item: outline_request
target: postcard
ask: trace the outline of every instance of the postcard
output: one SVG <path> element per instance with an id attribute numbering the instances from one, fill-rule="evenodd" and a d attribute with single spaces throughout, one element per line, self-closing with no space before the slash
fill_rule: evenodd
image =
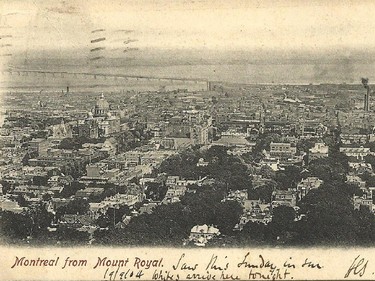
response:
<path id="1" fill-rule="evenodd" d="M 371 1 L 306 1 L 140 0 L 81 1 L 75 0 L 3 0 L 0 7 L 0 280 L 270 280 L 371 280 L 375 278 L 375 104 L 374 100 L 375 78 L 375 3 Z"/>

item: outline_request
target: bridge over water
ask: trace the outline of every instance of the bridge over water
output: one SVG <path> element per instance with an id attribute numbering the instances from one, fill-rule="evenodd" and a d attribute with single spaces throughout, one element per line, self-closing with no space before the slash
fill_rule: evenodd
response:
<path id="1" fill-rule="evenodd" d="M 11 69 L 7 69 L 2 71 L 2 75 L 31 76 L 40 76 L 53 79 L 54 78 L 67 78 L 65 77 L 77 78 L 104 79 L 102 80 L 110 79 L 117 80 L 121 79 L 125 81 L 153 81 L 162 82 L 177 83 L 200 84 L 205 83 L 207 91 L 210 86 L 210 82 L 205 79 L 187 78 L 165 77 L 144 76 L 140 75 L 131 75 L 113 74 L 97 73 L 79 72 L 57 71 L 30 70 Z"/>

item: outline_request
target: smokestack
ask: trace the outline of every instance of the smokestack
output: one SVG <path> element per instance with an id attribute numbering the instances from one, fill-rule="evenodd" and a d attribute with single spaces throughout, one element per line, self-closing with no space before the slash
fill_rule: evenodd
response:
<path id="1" fill-rule="evenodd" d="M 365 95 L 364 98 L 364 111 L 369 111 L 369 102 L 370 88 L 368 84 L 368 78 L 362 78 L 361 80 L 363 85 L 366 90 L 367 90 Z"/>
<path id="2" fill-rule="evenodd" d="M 69 86 L 67 86 L 67 94 L 69 94 Z"/>

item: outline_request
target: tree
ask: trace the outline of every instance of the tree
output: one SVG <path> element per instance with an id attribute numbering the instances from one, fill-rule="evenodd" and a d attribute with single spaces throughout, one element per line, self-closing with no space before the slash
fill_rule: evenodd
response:
<path id="1" fill-rule="evenodd" d="M 371 164 L 372 168 L 375 169 L 375 156 L 373 155 L 368 155 L 364 157 L 365 162 Z"/>
<path id="2" fill-rule="evenodd" d="M 214 224 L 216 224 L 222 234 L 231 234 L 235 225 L 239 222 L 240 216 L 242 215 L 243 211 L 242 206 L 236 201 L 225 201 L 227 202 L 222 202 L 216 205 L 214 210 L 214 214 L 215 220 Z"/>
<path id="3" fill-rule="evenodd" d="M 248 245 L 255 241 L 257 242 L 264 241 L 265 237 L 266 226 L 262 223 L 253 222 L 249 222 L 244 225 L 244 226 L 242 230 L 239 235 L 238 239 L 242 240 L 243 245 Z"/>
<path id="4" fill-rule="evenodd" d="M 145 192 L 146 198 L 152 199 L 154 201 L 162 201 L 165 196 L 167 191 L 167 187 L 164 185 L 160 183 L 154 182 L 148 182 L 150 183 L 146 183 L 146 188 Z"/>
<path id="5" fill-rule="evenodd" d="M 39 186 L 46 186 L 48 181 L 48 178 L 45 176 L 34 176 L 33 179 L 33 184 Z"/>
<path id="6" fill-rule="evenodd" d="M 292 166 L 288 166 L 282 171 L 278 171 L 276 174 L 275 180 L 277 183 L 279 187 L 279 189 L 282 189 L 295 188 L 300 180 L 302 179 L 301 172 L 302 171 L 301 167 L 298 167 L 294 165 L 290 165 Z"/>
<path id="7" fill-rule="evenodd" d="M 40 205 L 29 207 L 25 212 L 24 210 L 24 215 L 29 218 L 30 218 L 31 222 L 32 223 L 27 225 L 29 226 L 24 226 L 27 228 L 29 236 L 37 235 L 41 232 L 43 232 L 47 231 L 47 227 L 51 224 L 53 217 L 52 213 L 47 212 L 45 204 L 38 204 Z"/>
<path id="8" fill-rule="evenodd" d="M 42 204 L 28 208 L 20 213 L 15 213 L 7 211 L 2 211 L 0 218 L 0 229 L 1 235 L 10 238 L 23 239 L 29 236 L 37 236 L 42 233 L 47 231 L 47 227 L 51 224 L 53 215 L 47 212 L 45 206 Z"/>
<path id="9" fill-rule="evenodd" d="M 22 207 L 27 207 L 28 205 L 28 204 L 26 200 L 24 195 L 20 194 L 15 198 L 17 199 L 15 199 L 19 206 Z"/>
<path id="10" fill-rule="evenodd" d="M 50 193 L 46 193 L 42 195 L 42 200 L 45 201 L 50 201 L 52 199 L 52 195 Z"/>
<path id="11" fill-rule="evenodd" d="M 310 172 L 311 176 L 315 176 L 321 179 L 326 182 L 330 182 L 339 181 L 344 182 L 346 179 L 346 175 L 349 170 L 348 158 L 341 153 L 335 153 L 328 157 L 316 159 L 310 162 L 308 169 Z"/>
<path id="12" fill-rule="evenodd" d="M 28 228 L 31 227 L 32 223 L 31 219 L 25 216 L 25 214 L 21 213 L 15 213 L 8 211 L 3 211 L 2 213 L 1 211 L 0 222 L 0 230 L 1 234 L 0 236 L 4 239 L 12 239 L 14 238 L 19 239 L 23 239 L 27 237 L 29 235 Z"/>
<path id="13" fill-rule="evenodd" d="M 86 187 L 84 184 L 80 183 L 78 181 L 74 181 L 70 184 L 64 185 L 64 187 L 62 191 L 58 197 L 67 198 L 75 194 L 76 194 L 77 191 L 85 188 Z"/>
<path id="14" fill-rule="evenodd" d="M 159 169 L 159 173 L 166 173 L 169 175 L 176 175 L 186 179 L 197 179 L 206 175 L 205 169 L 200 168 L 196 165 L 198 161 L 202 156 L 198 150 L 189 149 L 184 151 L 177 155 L 170 157 L 163 161 Z"/>
<path id="15" fill-rule="evenodd" d="M 77 138 L 64 138 L 60 143 L 58 147 L 60 149 L 74 150 L 78 150 L 78 149 L 82 148 L 82 141 L 81 141 Z"/>
<path id="16" fill-rule="evenodd" d="M 271 133 L 269 134 L 262 134 L 257 138 L 256 143 L 252 150 L 252 155 L 253 153 L 254 160 L 260 160 L 262 157 L 263 159 L 263 150 L 270 150 L 270 146 L 271 142 L 279 142 L 280 140 L 280 136 L 279 134 Z"/>
<path id="17" fill-rule="evenodd" d="M 276 225 L 280 226 L 282 228 L 288 229 L 294 221 L 296 214 L 295 210 L 291 207 L 285 206 L 279 206 L 273 209 L 273 211 L 272 222 Z"/>
<path id="18" fill-rule="evenodd" d="M 125 214 L 126 216 L 130 215 L 131 211 L 128 205 L 122 205 L 117 209 L 113 208 L 109 208 L 106 213 L 106 217 L 108 218 L 108 222 L 107 226 L 111 226 L 114 227 L 114 225 L 121 221 Z"/>
<path id="19" fill-rule="evenodd" d="M 260 168 L 259 173 L 263 178 L 271 179 L 275 179 L 276 175 L 275 171 L 273 171 L 271 167 L 267 165 L 264 165 Z"/>
<path id="20" fill-rule="evenodd" d="M 81 215 L 86 214 L 89 210 L 89 204 L 87 200 L 79 198 L 76 198 L 71 201 L 66 205 L 59 207 L 56 211 L 56 216 L 59 220 L 63 215 L 68 214 L 77 214 Z"/>
<path id="21" fill-rule="evenodd" d="M 299 140 L 296 146 L 297 150 L 298 153 L 302 153 L 304 152 L 306 153 L 310 151 L 308 150 L 315 146 L 315 141 L 307 139 L 302 139 L 300 140 Z"/>
<path id="22" fill-rule="evenodd" d="M 357 240 L 357 221 L 354 215 L 353 206 L 351 200 L 351 195 L 341 189 L 341 186 L 325 185 L 316 190 L 312 190 L 304 197 L 300 203 L 301 209 L 301 213 L 306 213 L 307 219 L 299 223 L 298 229 L 299 233 L 298 238 L 299 243 L 304 244 L 321 244 L 330 243 L 331 245 L 338 244 L 354 244 Z"/>
<path id="23" fill-rule="evenodd" d="M 371 213 L 368 208 L 364 208 L 361 206 L 360 210 L 355 211 L 354 215 L 357 221 L 358 225 L 357 229 L 358 237 L 358 244 L 367 245 L 373 245 L 373 244 L 375 240 L 375 219 L 374 214 Z"/>
<path id="24" fill-rule="evenodd" d="M 370 148 L 371 153 L 372 152 L 375 152 L 375 142 L 368 142 L 365 146 L 369 148 Z M 370 155 L 373 157 L 375 156 Z"/>
<path id="25" fill-rule="evenodd" d="M 11 184 L 9 182 L 2 180 L 1 179 L 0 184 L 2 187 L 2 193 L 4 194 L 9 193 L 7 192 L 11 190 Z"/>
<path id="26" fill-rule="evenodd" d="M 57 232 L 56 230 L 55 236 L 58 241 L 64 242 L 68 242 L 70 244 L 68 245 L 75 244 L 84 244 L 88 242 L 89 238 L 89 234 L 88 232 L 80 231 L 76 230 L 76 229 L 63 226 L 64 227 L 58 227 Z"/>
<path id="27" fill-rule="evenodd" d="M 273 182 L 271 182 L 267 184 L 256 188 L 254 189 L 248 189 L 248 199 L 254 200 L 258 200 L 259 198 L 262 202 L 266 203 L 270 203 L 271 201 L 272 193 L 275 188 L 275 186 Z"/>
<path id="28" fill-rule="evenodd" d="M 375 186 L 375 175 L 366 171 L 367 172 L 363 172 L 365 173 L 359 175 L 360 178 L 364 181 L 365 181 L 367 186 Z"/>

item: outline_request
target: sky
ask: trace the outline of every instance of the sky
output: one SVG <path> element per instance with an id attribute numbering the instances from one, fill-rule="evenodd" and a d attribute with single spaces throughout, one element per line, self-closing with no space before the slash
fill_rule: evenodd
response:
<path id="1" fill-rule="evenodd" d="M 31 50 L 47 48 L 56 49 L 90 47 L 91 31 L 97 29 L 105 29 L 107 35 L 116 38 L 113 32 L 120 29 L 133 30 L 140 47 L 178 49 L 205 48 L 219 50 L 238 50 L 262 48 L 270 49 L 317 50 L 332 48 L 367 48 L 375 46 L 375 22 L 373 18 L 375 7 L 374 1 L 316 1 L 187 1 L 50 1 L 6 0 L 0 4 L 1 17 L 0 22 L 3 31 L 8 30 L 14 33 L 12 43 L 15 51 L 26 48 Z"/>
<path id="2" fill-rule="evenodd" d="M 104 1 L 88 0 L 84 1 L 72 0 L 8 0 L 0 2 L 0 62 L 8 62 L 12 58 L 30 60 L 36 56 L 51 59 L 55 56 L 61 58 L 66 56 L 79 58 L 83 54 L 87 60 L 100 60 L 103 56 L 107 58 L 137 58 L 139 52 L 148 53 L 147 60 L 151 61 L 161 57 L 165 60 L 168 56 L 159 56 L 160 51 L 171 56 L 171 61 L 181 56 L 187 63 L 196 55 L 201 62 L 215 53 L 219 59 L 229 58 L 239 61 L 254 56 L 259 63 L 267 59 L 276 62 L 279 57 L 301 61 L 308 59 L 321 60 L 335 58 L 339 64 L 346 65 L 369 60 L 373 63 L 375 51 L 375 1 L 249 1 L 233 0 L 229 1 L 209 0 L 166 0 L 154 1 L 150 0 Z M 99 38 L 106 38 L 100 42 L 91 42 Z"/>

